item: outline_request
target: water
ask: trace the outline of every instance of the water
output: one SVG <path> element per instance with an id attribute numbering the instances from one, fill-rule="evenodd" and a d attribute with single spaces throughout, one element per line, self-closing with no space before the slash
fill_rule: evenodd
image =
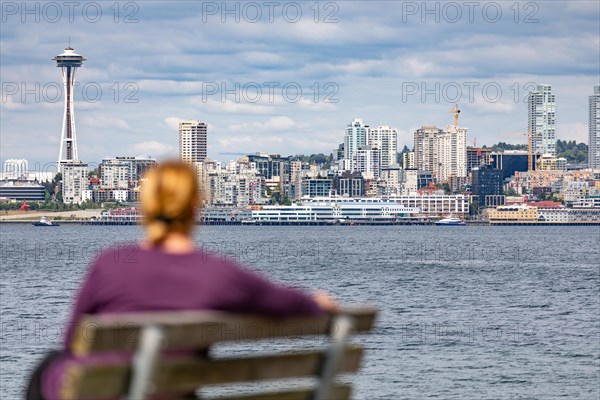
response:
<path id="1" fill-rule="evenodd" d="M 382 310 L 374 333 L 356 339 L 368 349 L 361 372 L 353 378 L 355 399 L 443 398 L 536 399 L 566 398 L 596 399 L 600 397 L 600 231 L 599 227 L 449 227 L 411 226 L 285 227 L 218 226 L 201 228 L 195 238 L 210 251 L 227 254 L 278 280 L 308 289 L 326 289 L 345 304 L 377 304 Z M 49 229 L 7 224 L 0 226 L 2 234 L 0 300 L 2 323 L 0 362 L 0 399 L 20 399 L 28 371 L 45 350 L 58 346 L 73 296 L 93 254 L 109 244 L 140 238 L 140 227 L 65 226 Z"/>

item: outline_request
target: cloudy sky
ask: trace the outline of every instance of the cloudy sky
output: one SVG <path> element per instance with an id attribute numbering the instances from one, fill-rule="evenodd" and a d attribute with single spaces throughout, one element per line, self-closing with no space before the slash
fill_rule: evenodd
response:
<path id="1" fill-rule="evenodd" d="M 387 124 L 400 130 L 399 144 L 412 146 L 412 132 L 422 125 L 445 126 L 453 121 L 448 111 L 457 103 L 462 110 L 460 124 L 468 128 L 468 142 L 489 145 L 501 141 L 524 144 L 527 121 L 526 94 L 534 84 L 551 84 L 557 98 L 557 138 L 587 142 L 587 101 L 600 76 L 600 5 L 597 1 L 461 2 L 341 1 L 333 2 L 191 2 L 34 2 L 28 3 L 4 1 L 2 5 L 1 43 L 1 159 L 25 158 L 32 162 L 54 162 L 58 156 L 63 109 L 60 74 L 51 58 L 62 52 L 68 43 L 88 59 L 78 72 L 75 111 L 80 159 L 96 163 L 106 156 L 147 154 L 160 159 L 177 155 L 179 121 L 194 118 L 209 123 L 208 157 L 224 161 L 238 157 L 234 154 L 261 151 L 288 154 L 328 153 L 342 141 L 345 126 L 355 117 L 372 126 Z"/>

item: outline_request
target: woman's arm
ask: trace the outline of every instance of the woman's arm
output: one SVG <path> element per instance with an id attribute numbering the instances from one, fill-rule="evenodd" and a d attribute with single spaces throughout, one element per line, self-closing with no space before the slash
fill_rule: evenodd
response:
<path id="1" fill-rule="evenodd" d="M 243 294 L 243 304 L 241 304 L 243 311 L 272 317 L 281 318 L 304 315 L 306 316 L 322 314 L 327 311 L 335 311 L 337 308 L 335 301 L 329 296 L 323 292 L 318 292 L 312 297 L 297 289 L 280 285 L 270 281 L 256 273 L 247 270 L 239 267 L 237 283 L 238 288 Z"/>

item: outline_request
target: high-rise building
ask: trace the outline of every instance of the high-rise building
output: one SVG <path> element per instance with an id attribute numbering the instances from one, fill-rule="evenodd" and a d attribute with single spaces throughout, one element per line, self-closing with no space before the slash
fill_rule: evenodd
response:
<path id="1" fill-rule="evenodd" d="M 217 206 L 223 206 L 244 207 L 257 204 L 262 204 L 266 201 L 265 196 L 265 178 L 255 170 L 250 170 L 239 173 L 229 170 L 216 170 L 207 173 L 207 185 L 205 195 L 209 204 Z"/>
<path id="2" fill-rule="evenodd" d="M 354 157 L 357 151 L 368 144 L 369 134 L 370 127 L 364 123 L 362 119 L 355 119 L 347 126 L 344 141 L 344 157 L 347 162 L 345 163 L 348 170 L 354 170 Z"/>
<path id="3" fill-rule="evenodd" d="M 550 85 L 538 85 L 536 89 L 528 94 L 528 121 L 529 139 L 531 144 L 532 160 L 533 164 L 539 155 L 548 154 L 552 156 L 556 156 L 556 104 L 555 95 L 552 93 Z M 534 169 L 532 165 L 530 169 Z"/>
<path id="4" fill-rule="evenodd" d="M 402 167 L 404 170 L 411 169 L 415 169 L 414 151 L 410 151 L 402 153 Z"/>
<path id="5" fill-rule="evenodd" d="M 302 160 L 291 160 L 290 163 L 290 193 L 293 193 L 292 197 L 296 199 L 301 199 L 302 175 Z"/>
<path id="6" fill-rule="evenodd" d="M 596 85 L 594 88 L 594 94 L 589 97 L 589 136 L 588 143 L 589 147 L 588 152 L 589 167 L 592 169 L 600 169 L 600 85 Z"/>
<path id="7" fill-rule="evenodd" d="M 129 166 L 120 160 L 116 159 L 111 159 L 105 158 L 99 166 L 99 174 L 101 183 L 99 187 L 109 189 L 128 189 L 130 180 L 129 173 Z"/>
<path id="8" fill-rule="evenodd" d="M 74 112 L 74 97 L 75 75 L 77 68 L 81 66 L 86 59 L 82 56 L 76 53 L 69 45 L 62 54 L 56 56 L 53 59 L 61 69 L 64 87 L 64 111 L 61 136 L 61 140 L 57 168 L 61 171 L 63 164 L 79 160 L 77 145 Z"/>
<path id="9" fill-rule="evenodd" d="M 381 177 L 383 181 L 383 195 L 402 195 L 402 187 L 404 180 L 404 171 L 398 164 L 394 164 L 386 167 L 382 167 L 381 172 Z"/>
<path id="10" fill-rule="evenodd" d="M 387 167 L 396 164 L 398 148 L 398 133 L 397 129 L 391 128 L 385 124 L 376 128 L 369 129 L 368 141 L 368 145 L 372 147 L 380 150 L 381 156 L 381 167 Z"/>
<path id="11" fill-rule="evenodd" d="M 123 189 L 133 188 L 139 186 L 139 182 L 145 172 L 150 169 L 156 166 L 157 161 L 147 156 L 120 156 L 112 158 L 104 158 L 98 168 L 101 182 L 100 188 Z"/>
<path id="12" fill-rule="evenodd" d="M 434 126 L 424 126 L 414 132 L 414 167 L 419 170 L 433 172 L 437 181 L 442 182 L 449 180 L 452 177 L 458 177 L 462 178 L 467 176 L 467 166 L 466 135 L 467 129 L 451 125 L 444 131 Z"/>
<path id="13" fill-rule="evenodd" d="M 415 169 L 411 169 L 409 170 L 405 170 L 404 175 L 404 180 L 402 188 L 402 195 L 416 194 L 418 189 L 418 179 L 419 171 Z"/>
<path id="14" fill-rule="evenodd" d="M 491 162 L 491 148 L 467 148 L 467 173 L 471 172 L 473 168 L 478 167 L 482 165 L 489 165 Z"/>
<path id="15" fill-rule="evenodd" d="M 381 168 L 381 152 L 379 149 L 368 146 L 363 146 L 354 153 L 353 161 L 354 167 L 354 171 L 362 173 L 364 177 L 368 179 L 377 178 L 380 176 Z"/>
<path id="16" fill-rule="evenodd" d="M 439 137 L 443 131 L 435 126 L 423 126 L 414 132 L 414 168 L 420 170 L 434 171 L 438 170 L 440 162 L 438 153 L 439 147 Z"/>
<path id="17" fill-rule="evenodd" d="M 256 153 L 246 156 L 247 161 L 255 164 L 256 169 L 260 174 L 264 176 L 267 181 L 278 180 L 285 184 L 290 181 L 290 157 L 283 157 L 279 154 Z"/>
<path id="18" fill-rule="evenodd" d="M 502 152 L 493 152 L 490 156 L 490 167 L 494 169 L 499 169 L 503 171 L 503 179 L 505 179 L 515 175 L 515 172 L 525 172 L 529 170 L 528 163 L 528 151 L 512 150 L 506 150 Z"/>
<path id="19" fill-rule="evenodd" d="M 466 143 L 467 129 L 453 125 L 449 125 L 440 137 L 439 146 L 439 158 L 440 162 L 438 171 L 434 171 L 439 181 L 447 181 L 452 177 L 467 178 L 467 166 Z"/>
<path id="20" fill-rule="evenodd" d="M 503 195 L 503 172 L 498 169 L 493 169 L 486 166 L 481 166 L 473 169 L 472 188 L 473 195 L 478 196 L 480 206 L 489 205 L 494 203 L 496 198 Z"/>
<path id="21" fill-rule="evenodd" d="M 84 193 L 87 189 L 88 185 L 88 164 L 76 160 L 75 161 L 63 163 L 61 167 L 62 175 L 62 195 L 64 203 L 79 204 L 86 200 L 84 198 Z"/>
<path id="22" fill-rule="evenodd" d="M 189 120 L 191 121 L 179 122 L 179 148 L 180 160 L 191 163 L 204 162 L 207 156 L 207 124 L 197 120 Z"/>

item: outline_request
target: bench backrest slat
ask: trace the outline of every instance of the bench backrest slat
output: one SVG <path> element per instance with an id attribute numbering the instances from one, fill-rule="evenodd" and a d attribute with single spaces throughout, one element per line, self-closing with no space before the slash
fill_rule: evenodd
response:
<path id="1" fill-rule="evenodd" d="M 314 389 L 310 388 L 305 388 L 303 389 L 291 390 L 272 393 L 263 393 L 256 395 L 244 395 L 229 397 L 219 397 L 218 400 L 313 400 Z M 346 400 L 350 398 L 351 390 L 351 385 L 336 384 L 333 388 L 331 397 L 328 400 Z"/>
<path id="2" fill-rule="evenodd" d="M 278 354 L 266 356 L 246 357 L 234 359 L 205 360 L 192 358 L 188 359 L 163 360 L 159 361 L 153 381 L 155 390 L 159 393 L 166 392 L 191 392 L 199 386 L 254 381 L 318 376 L 324 357 L 324 351 L 310 351 Z M 131 367 L 127 362 L 117 364 L 92 366 L 81 369 L 77 398 L 81 400 L 99 398 L 116 398 L 126 393 Z M 358 370 L 363 352 L 361 348 L 354 346 L 347 349 L 339 369 L 339 373 L 352 373 Z"/>
<path id="3" fill-rule="evenodd" d="M 162 312 L 104 315 L 88 315 L 77 325 L 72 346 L 73 353 L 79 356 L 97 352 L 110 351 L 134 351 L 137 347 L 141 329 L 150 323 L 160 325 L 164 330 L 165 339 L 163 350 L 174 350 L 204 349 L 217 342 L 263 339 L 268 338 L 324 335 L 337 328 L 332 325 L 332 316 L 287 319 L 283 321 L 258 317 L 217 312 L 195 311 L 186 311 L 182 312 Z M 372 328 L 376 313 L 374 309 L 362 308 L 360 309 L 346 309 L 342 311 L 354 318 L 354 332 L 367 332 Z"/>

